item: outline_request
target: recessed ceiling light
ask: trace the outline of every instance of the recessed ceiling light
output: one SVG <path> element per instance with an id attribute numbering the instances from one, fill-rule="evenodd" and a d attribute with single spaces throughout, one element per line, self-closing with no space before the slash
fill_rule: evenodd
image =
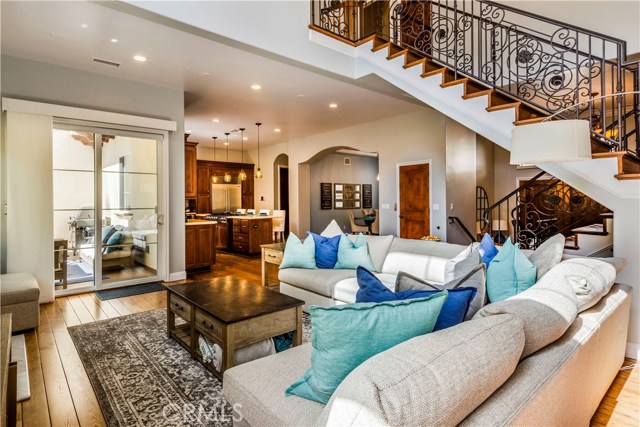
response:
<path id="1" fill-rule="evenodd" d="M 338 106 L 338 104 L 334 103 L 329 104 L 329 107 L 332 108 L 337 108 Z"/>
<path id="2" fill-rule="evenodd" d="M 88 28 L 88 24 L 81 24 L 81 28 L 85 28 L 84 29 Z"/>
<path id="3" fill-rule="evenodd" d="M 252 86 L 251 84 L 251 88 L 254 90 L 260 90 L 261 88 L 261 86 L 257 84 L 253 84 Z"/>
<path id="4" fill-rule="evenodd" d="M 243 140 L 246 141 L 250 138 L 247 137 L 243 137 Z"/>
<path id="5" fill-rule="evenodd" d="M 297 97 L 301 98 L 305 98 L 307 96 L 303 94 L 298 94 Z"/>
<path id="6" fill-rule="evenodd" d="M 145 62 L 147 60 L 146 57 L 145 57 L 141 55 L 136 55 L 132 58 L 135 60 L 141 62 Z"/>
<path id="7" fill-rule="evenodd" d="M 216 123 L 220 122 L 220 119 L 216 118 L 212 119 L 212 121 Z"/>
<path id="8" fill-rule="evenodd" d="M 186 131 L 184 132 L 189 134 L 193 132 L 190 130 L 184 130 Z"/>
<path id="9" fill-rule="evenodd" d="M 280 128 L 276 128 L 275 127 L 274 132 L 281 132 L 281 129 Z"/>
<path id="10" fill-rule="evenodd" d="M 209 76 L 210 76 L 210 73 L 209 72 L 205 72 L 201 74 L 203 75 L 201 76 L 206 76 L 204 77 Z"/>
<path id="11" fill-rule="evenodd" d="M 224 142 L 224 145 L 227 146 L 230 144 L 228 142 Z"/>
<path id="12" fill-rule="evenodd" d="M 118 43 L 119 40 L 117 38 L 113 38 L 109 40 L 113 43 Z"/>

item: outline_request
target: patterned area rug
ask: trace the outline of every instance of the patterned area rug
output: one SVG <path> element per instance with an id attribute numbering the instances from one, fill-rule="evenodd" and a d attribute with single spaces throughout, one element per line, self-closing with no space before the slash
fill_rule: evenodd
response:
<path id="1" fill-rule="evenodd" d="M 232 410 L 222 396 L 222 384 L 207 369 L 191 358 L 188 352 L 174 340 L 167 337 L 166 328 L 166 309 L 160 309 L 72 327 L 68 329 L 89 377 L 106 420 L 109 426 L 232 426 Z M 307 343 L 310 339 L 310 317 L 303 314 L 303 341 Z"/>

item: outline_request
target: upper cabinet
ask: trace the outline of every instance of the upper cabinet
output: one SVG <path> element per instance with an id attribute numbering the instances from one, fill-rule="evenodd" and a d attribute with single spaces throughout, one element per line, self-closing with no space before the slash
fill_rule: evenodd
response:
<path id="1" fill-rule="evenodd" d="M 195 199 L 197 196 L 197 153 L 196 146 L 199 144 L 186 141 L 187 135 L 185 138 L 185 198 L 189 199 L 190 198 Z"/>

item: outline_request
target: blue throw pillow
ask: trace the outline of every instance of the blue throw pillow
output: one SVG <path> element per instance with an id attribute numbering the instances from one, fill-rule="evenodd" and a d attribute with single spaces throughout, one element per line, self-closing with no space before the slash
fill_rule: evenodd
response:
<path id="1" fill-rule="evenodd" d="M 280 265 L 280 269 L 293 268 L 316 269 L 314 238 L 306 238 L 303 244 L 295 234 L 290 233 L 286 243 L 282 261 Z"/>
<path id="2" fill-rule="evenodd" d="M 354 244 L 346 234 L 341 234 L 338 249 L 337 261 L 334 268 L 337 269 L 357 269 L 360 265 L 370 271 L 376 271 L 368 252 L 368 247 L 363 234 L 359 234 Z"/>
<path id="3" fill-rule="evenodd" d="M 307 236 L 311 235 L 315 244 L 315 260 L 317 268 L 324 269 L 332 269 L 334 268 L 338 258 L 338 247 L 340 240 L 340 235 L 329 238 L 311 232 L 307 232 Z"/>
<path id="4" fill-rule="evenodd" d="M 487 271 L 487 294 L 491 303 L 504 300 L 521 292 L 531 287 L 536 282 L 537 272 L 536 266 L 522 253 L 518 247 L 513 245 L 509 238 L 497 256 L 495 256 Z"/>
<path id="5" fill-rule="evenodd" d="M 360 266 L 357 270 L 357 277 L 359 289 L 356 295 L 356 303 L 365 302 L 377 302 L 401 300 L 426 297 L 441 292 L 438 290 L 410 290 L 395 292 L 388 289 L 375 275 Z M 477 292 L 477 289 L 473 287 L 461 287 L 448 289 L 449 293 L 446 301 L 443 306 L 433 331 L 444 329 L 458 324 L 463 322 L 467 314 L 469 307 Z"/>
<path id="6" fill-rule="evenodd" d="M 409 339 L 426 334 L 432 331 L 439 313 L 446 298 L 446 290 L 424 298 L 376 303 L 349 304 L 330 307 L 311 306 L 309 310 L 313 327 L 311 333 L 311 343 L 312 347 L 311 366 L 306 372 L 303 377 L 286 389 L 285 396 L 294 395 L 326 404 L 335 390 L 351 371 L 371 357 Z"/>
<path id="7" fill-rule="evenodd" d="M 481 258 L 483 263 L 488 267 L 490 263 L 499 252 L 495 245 L 493 240 L 489 234 L 485 233 L 479 245 Z"/>
<path id="8" fill-rule="evenodd" d="M 120 243 L 124 240 L 124 233 L 120 231 L 117 231 L 112 234 L 111 234 L 106 243 L 106 245 L 116 245 Z M 122 246 L 109 246 L 104 249 L 104 253 L 107 254 L 120 250 L 124 249 L 123 248 Z"/>

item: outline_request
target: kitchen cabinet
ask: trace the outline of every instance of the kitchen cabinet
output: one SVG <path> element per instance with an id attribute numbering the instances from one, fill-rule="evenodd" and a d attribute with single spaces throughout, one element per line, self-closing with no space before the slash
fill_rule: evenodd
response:
<path id="1" fill-rule="evenodd" d="M 187 136 L 185 140 L 185 199 L 195 199 L 197 196 L 197 150 L 196 148 L 198 144 L 186 141 Z"/>
<path id="2" fill-rule="evenodd" d="M 217 227 L 217 231 L 216 248 L 219 249 L 229 249 L 229 230 L 228 223 L 223 222 L 219 222 Z"/>
<path id="3" fill-rule="evenodd" d="M 211 177 L 215 174 L 221 181 L 225 172 L 229 172 L 234 178 L 235 183 L 240 170 L 244 169 L 247 175 L 247 179 L 242 182 L 241 208 L 246 209 L 254 209 L 254 164 L 249 164 L 220 162 L 216 161 L 197 160 L 197 213 L 211 213 L 215 206 L 211 206 Z"/>
<path id="4" fill-rule="evenodd" d="M 234 216 L 226 218 L 231 222 L 231 245 L 233 250 L 239 252 L 249 254 L 259 253 L 261 250 L 260 245 L 272 243 L 272 238 L 273 234 L 272 229 L 272 217 L 257 216 L 253 217 Z"/>
<path id="5" fill-rule="evenodd" d="M 200 222 L 189 222 L 186 224 L 185 237 L 185 268 L 188 270 L 192 269 L 210 267 L 215 263 L 216 255 L 216 243 L 217 223 L 209 221 L 202 221 Z"/>

